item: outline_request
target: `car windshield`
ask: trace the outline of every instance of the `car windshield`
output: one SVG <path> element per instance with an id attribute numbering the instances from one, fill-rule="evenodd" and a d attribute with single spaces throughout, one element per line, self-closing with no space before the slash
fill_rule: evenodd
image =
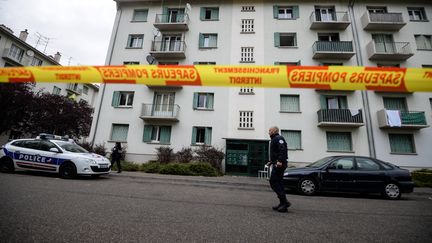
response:
<path id="1" fill-rule="evenodd" d="M 311 164 L 306 166 L 306 167 L 317 168 L 321 167 L 322 166 L 328 162 L 328 161 L 332 159 L 332 157 L 327 157 L 323 158 Z"/>
<path id="2" fill-rule="evenodd" d="M 63 149 L 69 152 L 78 153 L 88 153 L 88 151 L 76 144 L 68 142 L 56 141 L 57 144 Z"/>

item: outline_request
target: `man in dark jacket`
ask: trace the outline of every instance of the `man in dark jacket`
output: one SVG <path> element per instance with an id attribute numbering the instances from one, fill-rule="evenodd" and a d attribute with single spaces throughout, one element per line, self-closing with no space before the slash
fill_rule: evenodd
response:
<path id="1" fill-rule="evenodd" d="M 273 210 L 280 212 L 286 212 L 291 203 L 287 200 L 285 191 L 283 183 L 283 176 L 284 172 L 287 167 L 288 151 L 287 144 L 285 140 L 279 133 L 279 128 L 275 126 L 269 129 L 269 135 L 271 139 L 270 146 L 270 160 L 267 164 L 268 166 L 272 166 L 271 174 L 269 182 L 272 189 L 277 195 L 279 201 L 279 205 L 273 207 Z"/>
<path id="2" fill-rule="evenodd" d="M 121 161 L 120 162 L 122 155 L 122 149 L 121 144 L 120 142 L 116 142 L 115 146 L 113 147 L 111 157 L 112 157 L 111 166 L 113 166 L 115 162 L 117 165 L 117 169 L 118 169 L 117 173 L 121 173 L 122 172 Z"/>

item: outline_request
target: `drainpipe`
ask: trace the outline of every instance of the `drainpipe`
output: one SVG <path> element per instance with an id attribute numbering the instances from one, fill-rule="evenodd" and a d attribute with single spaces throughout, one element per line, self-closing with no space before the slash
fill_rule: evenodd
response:
<path id="1" fill-rule="evenodd" d="M 361 91 L 362 99 L 364 110 L 366 127 L 368 143 L 369 153 L 369 157 L 376 158 L 375 142 L 374 137 L 373 131 L 371 114 L 369 100 L 367 91 Z M 348 6 L 348 12 L 352 21 L 351 28 L 352 29 L 354 46 L 356 51 L 356 60 L 358 66 L 364 66 L 358 32 L 357 23 L 355 16 L 354 8 L 355 0 L 350 0 Z"/>
<path id="2" fill-rule="evenodd" d="M 117 9 L 119 13 L 118 18 L 115 24 L 116 25 L 115 30 L 112 47 L 109 51 L 110 51 L 109 56 L 108 63 L 106 64 L 110 65 L 112 61 L 113 53 L 115 45 L 119 27 L 122 14 L 122 10 L 120 6 L 120 3 L 117 3 Z M 98 125 L 99 120 L 105 92 L 106 84 L 102 84 L 101 100 L 98 109 L 98 111 L 95 125 L 94 132 L 92 139 L 91 144 L 94 144 L 97 131 Z"/>

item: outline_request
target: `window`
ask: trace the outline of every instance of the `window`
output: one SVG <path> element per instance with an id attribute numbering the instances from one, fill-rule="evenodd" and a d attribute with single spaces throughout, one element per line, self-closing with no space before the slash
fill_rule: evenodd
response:
<path id="1" fill-rule="evenodd" d="M 389 64 L 377 63 L 377 67 L 400 67 L 400 64 Z"/>
<path id="2" fill-rule="evenodd" d="M 241 86 L 240 91 L 239 93 L 242 94 L 254 94 L 254 92 L 253 87 L 242 87 Z"/>
<path id="3" fill-rule="evenodd" d="M 302 63 L 299 61 L 295 62 L 275 62 L 274 65 L 278 65 L 293 66 L 298 66 Z"/>
<path id="4" fill-rule="evenodd" d="M 212 93 L 194 93 L 193 102 L 193 108 L 196 109 L 213 109 L 214 98 L 214 94 Z"/>
<path id="5" fill-rule="evenodd" d="M 61 89 L 59 87 L 55 86 L 53 88 L 53 92 L 51 92 L 55 95 L 59 95 L 61 91 Z"/>
<path id="6" fill-rule="evenodd" d="M 336 14 L 334 6 L 315 6 L 315 20 L 319 22 L 323 22 L 336 21 Z"/>
<path id="7" fill-rule="evenodd" d="M 199 38 L 199 48 L 217 48 L 217 34 L 204 34 L 200 33 Z"/>
<path id="8" fill-rule="evenodd" d="M 379 164 L 372 160 L 367 158 L 356 158 L 357 168 L 357 170 L 370 171 L 376 170 L 380 170 L 381 168 Z"/>
<path id="9" fill-rule="evenodd" d="M 141 63 L 138 61 L 124 61 L 123 64 L 126 65 L 138 65 Z"/>
<path id="10" fill-rule="evenodd" d="M 211 21 L 219 20 L 219 8 L 217 8 L 201 7 L 200 18 L 201 20 L 206 21 L 213 20 Z"/>
<path id="11" fill-rule="evenodd" d="M 245 12 L 255 12 L 255 10 L 254 6 L 242 6 L 242 10 L 240 11 Z"/>
<path id="12" fill-rule="evenodd" d="M 290 150 L 300 150 L 302 149 L 301 144 L 301 131 L 289 130 L 281 130 L 281 135 L 286 139 L 289 151 Z"/>
<path id="13" fill-rule="evenodd" d="M 216 62 L 195 62 L 192 64 L 197 65 L 216 65 Z"/>
<path id="14" fill-rule="evenodd" d="M 408 7 L 408 12 L 410 20 L 411 21 L 427 21 L 426 12 L 425 14 L 425 9 L 422 7 Z"/>
<path id="15" fill-rule="evenodd" d="M 10 50 L 9 49 L 9 54 L 8 56 L 18 61 L 19 62 L 21 62 L 24 52 L 24 50 L 20 48 L 13 44 L 12 43 Z"/>
<path id="16" fill-rule="evenodd" d="M 300 112 L 299 97 L 299 95 L 280 95 L 280 111 L 283 112 Z"/>
<path id="17" fill-rule="evenodd" d="M 239 111 L 240 115 L 239 128 L 248 129 L 253 129 L 253 111 Z"/>
<path id="18" fill-rule="evenodd" d="M 128 92 L 118 91 L 114 91 L 113 95 L 112 104 L 113 107 L 132 107 L 133 104 L 134 92 Z"/>
<path id="19" fill-rule="evenodd" d="M 241 47 L 241 61 L 239 62 L 248 63 L 253 63 L 254 61 L 254 48 L 252 47 Z"/>
<path id="20" fill-rule="evenodd" d="M 299 7 L 297 6 L 280 6 L 274 5 L 273 8 L 273 14 L 275 19 L 284 20 L 295 19 L 299 18 Z"/>
<path id="21" fill-rule="evenodd" d="M 388 110 L 394 110 L 407 111 L 406 99 L 405 98 L 393 97 L 383 97 L 383 100 L 384 108 Z"/>
<path id="22" fill-rule="evenodd" d="M 430 35 L 415 35 L 415 38 L 418 51 L 419 50 L 432 50 L 432 36 Z"/>
<path id="23" fill-rule="evenodd" d="M 275 47 L 295 47 L 297 46 L 297 42 L 296 33 L 283 33 L 275 32 L 274 35 L 274 41 Z"/>
<path id="24" fill-rule="evenodd" d="M 42 66 L 43 61 L 41 59 L 34 57 L 33 58 L 31 64 L 31 66 Z"/>
<path id="25" fill-rule="evenodd" d="M 145 125 L 144 127 L 143 142 L 150 143 L 155 143 L 168 144 L 170 143 L 171 131 L 171 126 L 167 126 L 149 125 Z"/>
<path id="26" fill-rule="evenodd" d="M 142 35 L 129 35 L 128 41 L 127 48 L 142 48 L 144 35 L 140 34 Z"/>
<path id="27" fill-rule="evenodd" d="M 352 148 L 351 133 L 347 132 L 328 132 L 326 133 L 327 137 L 327 150 L 329 151 L 348 152 L 352 152 Z"/>
<path id="28" fill-rule="evenodd" d="M 83 88 L 83 92 L 84 94 L 88 95 L 89 87 L 84 85 Z"/>
<path id="29" fill-rule="evenodd" d="M 367 6 L 367 9 L 369 13 L 378 13 L 382 14 L 383 13 L 387 13 L 387 8 L 385 7 L 368 6 Z"/>
<path id="30" fill-rule="evenodd" d="M 330 164 L 328 168 L 330 169 L 343 170 L 353 170 L 354 168 L 354 163 L 353 158 L 340 158 Z"/>
<path id="31" fill-rule="evenodd" d="M 395 153 L 410 154 L 416 153 L 415 148 L 413 135 L 411 134 L 389 134 L 390 147 L 391 153 Z"/>
<path id="32" fill-rule="evenodd" d="M 321 63 L 320 66 L 343 66 L 343 63 L 337 63 L 323 62 L 325 63 Z"/>
<path id="33" fill-rule="evenodd" d="M 325 41 L 329 42 L 334 41 L 340 41 L 339 37 L 339 33 L 318 33 L 318 40 L 321 41 Z"/>
<path id="34" fill-rule="evenodd" d="M 127 124 L 112 124 L 112 128 L 110 141 L 121 142 L 127 142 L 127 138 L 129 125 Z"/>
<path id="35" fill-rule="evenodd" d="M 53 143 L 49 141 L 40 141 L 39 148 L 39 150 L 46 151 L 50 151 L 51 148 L 56 148 L 58 149 L 56 145 Z"/>
<path id="36" fill-rule="evenodd" d="M 211 145 L 212 133 L 212 128 L 210 127 L 193 127 L 192 132 L 192 145 Z"/>
<path id="37" fill-rule="evenodd" d="M 145 22 L 147 21 L 148 11 L 147 9 L 135 9 L 133 15 L 132 22 Z"/>
<path id="38" fill-rule="evenodd" d="M 241 24 L 242 33 L 253 33 L 254 31 L 254 19 L 242 19 L 242 26 Z"/>
<path id="39" fill-rule="evenodd" d="M 180 63 L 178 62 L 158 62 L 158 65 L 177 65 Z"/>
<path id="40" fill-rule="evenodd" d="M 347 98 L 346 96 L 331 96 L 321 95 L 320 98 L 321 105 L 321 109 L 348 109 Z"/>

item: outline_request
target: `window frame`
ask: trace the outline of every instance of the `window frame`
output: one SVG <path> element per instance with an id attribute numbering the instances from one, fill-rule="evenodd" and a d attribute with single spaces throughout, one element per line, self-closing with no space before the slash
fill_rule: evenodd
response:
<path id="1" fill-rule="evenodd" d="M 219 15 L 219 7 L 201 7 L 200 18 L 201 21 L 218 21 L 220 20 Z M 206 18 L 207 16 L 207 11 L 210 11 L 210 18 Z M 213 14 L 215 15 L 217 16 L 213 16 Z"/>
<path id="2" fill-rule="evenodd" d="M 214 93 L 210 92 L 195 92 L 194 95 L 194 106 L 193 106 L 195 110 L 214 110 Z M 200 106 L 200 97 L 204 97 L 204 106 Z"/>
<path id="3" fill-rule="evenodd" d="M 414 36 L 417 48 L 417 50 L 424 50 L 431 51 L 432 49 L 432 35 L 419 34 L 415 34 Z M 420 43 L 424 46 L 421 46 L 422 48 L 419 47 L 419 41 L 421 41 L 424 43 Z M 427 48 L 427 45 L 429 45 L 429 48 Z M 421 38 L 420 40 L 417 38 Z"/>
<path id="4" fill-rule="evenodd" d="M 143 48 L 144 38 L 144 34 L 129 34 L 127 44 L 126 49 L 141 49 Z M 141 45 L 135 46 L 133 46 L 134 40 L 135 39 L 141 40 L 141 42 L 137 42 Z"/>
<path id="5" fill-rule="evenodd" d="M 127 142 L 127 140 L 129 129 L 129 124 L 117 123 L 112 123 L 111 128 L 110 138 L 109 141 L 112 142 L 123 142 L 123 143 Z M 114 126 L 122 126 L 127 127 L 127 131 L 126 136 L 124 140 L 119 140 L 113 139 Z"/>
<path id="6" fill-rule="evenodd" d="M 54 85 L 52 94 L 56 95 L 60 95 L 61 91 L 61 88 L 60 88 L 56 86 L 55 87 Z"/>
<path id="7" fill-rule="evenodd" d="M 254 54 L 254 47 L 241 47 L 240 63 L 255 63 Z"/>
<path id="8" fill-rule="evenodd" d="M 327 148 L 327 152 L 339 152 L 348 153 L 352 153 L 354 152 L 353 147 L 352 133 L 351 132 L 347 132 L 331 131 L 327 131 L 326 134 L 326 140 Z M 349 150 L 344 150 L 334 149 L 329 147 L 329 137 L 330 133 L 332 135 L 340 134 L 349 135 Z"/>
<path id="9" fill-rule="evenodd" d="M 241 34 L 251 34 L 255 33 L 254 25 L 255 27 L 254 19 L 242 19 L 241 22 Z"/>
<path id="10" fill-rule="evenodd" d="M 133 13 L 131 22 L 147 22 L 148 20 L 148 14 L 149 10 L 147 9 L 134 9 L 134 12 Z M 136 20 L 137 12 L 146 12 L 146 15 L 145 20 Z"/>
<path id="11" fill-rule="evenodd" d="M 254 121 L 253 117 L 254 117 L 253 111 L 247 111 L 241 110 L 243 111 L 239 111 L 239 124 L 238 129 L 241 130 L 254 130 Z M 244 115 L 249 114 L 246 116 Z"/>
<path id="12" fill-rule="evenodd" d="M 428 20 L 425 9 L 424 7 L 407 7 L 409 18 L 410 21 L 415 22 L 428 22 Z M 415 19 L 415 12 L 417 12 L 417 10 L 420 14 L 419 15 L 419 19 Z"/>
<path id="13" fill-rule="evenodd" d="M 281 129 L 281 135 L 284 137 L 287 142 L 288 150 L 303 150 L 302 143 L 302 134 L 301 130 L 295 130 L 285 129 Z M 289 139 L 289 133 L 298 133 L 299 135 L 299 139 L 298 143 L 299 147 L 292 146 L 288 143 L 292 140 Z"/>
<path id="14" fill-rule="evenodd" d="M 274 35 L 274 43 L 275 47 L 282 48 L 298 48 L 298 42 L 297 33 L 295 32 L 275 32 Z M 288 38 L 286 37 L 291 37 L 292 39 L 292 44 L 294 45 L 282 45 L 281 43 L 282 38 Z"/>
<path id="15" fill-rule="evenodd" d="M 405 155 L 417 155 L 415 143 L 415 139 L 413 134 L 407 133 L 390 133 L 388 134 L 389 140 L 390 154 Z M 412 145 L 411 146 L 412 151 L 408 152 L 402 151 L 393 151 L 394 147 L 394 144 L 392 147 L 392 135 L 393 137 L 400 136 L 408 136 L 406 137 L 410 140 L 406 142 L 408 142 Z"/>
<path id="16" fill-rule="evenodd" d="M 199 49 L 214 49 L 218 48 L 218 34 L 216 33 L 200 33 L 199 44 Z M 212 36 L 215 37 L 215 41 L 214 46 L 212 46 L 210 45 Z M 206 39 L 208 39 L 208 42 L 206 46 L 206 43 Z"/>
<path id="17" fill-rule="evenodd" d="M 300 104 L 300 95 L 298 94 L 280 94 L 280 108 L 279 112 L 282 113 L 301 113 Z M 299 108 L 295 111 L 287 110 L 283 110 L 282 107 L 282 99 L 283 97 L 292 98 L 294 97 L 297 98 L 297 108 Z"/>
<path id="18" fill-rule="evenodd" d="M 192 134 L 191 145 L 194 146 L 210 146 L 212 143 L 212 127 L 198 126 L 193 126 L 192 129 Z M 199 131 L 204 131 L 203 138 L 204 141 L 203 142 L 199 141 L 200 142 L 197 141 L 200 134 L 203 134 L 200 132 L 199 134 Z"/>

